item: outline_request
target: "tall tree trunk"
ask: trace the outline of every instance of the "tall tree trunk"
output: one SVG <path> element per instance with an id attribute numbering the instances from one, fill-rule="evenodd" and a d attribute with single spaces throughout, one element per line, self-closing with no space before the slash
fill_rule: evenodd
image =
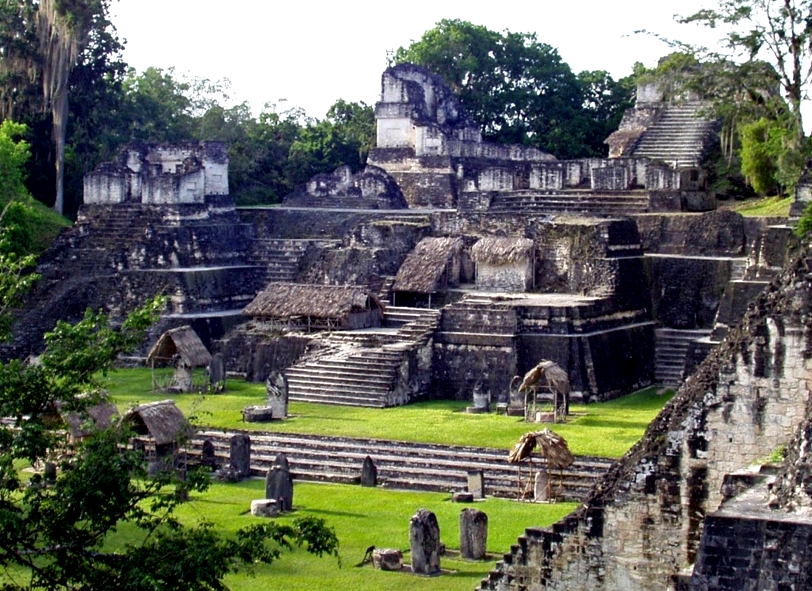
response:
<path id="1" fill-rule="evenodd" d="M 56 197 L 54 209 L 61 214 L 64 209 L 64 158 L 66 125 L 68 110 L 68 82 L 70 73 L 77 60 L 87 36 L 86 32 L 72 25 L 64 14 L 57 9 L 57 0 L 42 0 L 38 13 L 38 32 L 41 53 L 43 57 L 42 84 L 45 108 L 51 111 L 53 123 L 52 135 L 55 151 L 56 185 Z"/>

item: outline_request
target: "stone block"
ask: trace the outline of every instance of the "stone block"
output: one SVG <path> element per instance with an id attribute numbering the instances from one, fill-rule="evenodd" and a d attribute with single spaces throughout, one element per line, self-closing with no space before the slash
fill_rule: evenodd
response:
<path id="1" fill-rule="evenodd" d="M 452 502 L 463 503 L 470 503 L 474 502 L 474 494 L 466 491 L 462 491 L 460 492 L 456 492 L 452 494 Z"/>
<path id="2" fill-rule="evenodd" d="M 375 549 L 373 552 L 372 559 L 374 568 L 386 571 L 400 571 L 403 566 L 403 553 L 397 549 L 390 549 Z"/>
<path id="3" fill-rule="evenodd" d="M 274 517 L 278 515 L 280 511 L 276 499 L 258 499 L 256 500 L 252 500 L 251 505 L 251 515 L 259 517 Z"/>
<path id="4" fill-rule="evenodd" d="M 274 412 L 272 407 L 266 406 L 248 406 L 243 409 L 243 422 L 270 422 L 274 417 Z"/>

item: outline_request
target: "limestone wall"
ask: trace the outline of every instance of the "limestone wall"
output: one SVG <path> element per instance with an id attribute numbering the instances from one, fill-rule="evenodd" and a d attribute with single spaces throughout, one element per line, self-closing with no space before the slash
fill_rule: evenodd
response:
<path id="1" fill-rule="evenodd" d="M 152 144 L 134 143 L 128 145 L 119 153 L 114 163 L 104 163 L 84 177 L 84 204 L 134 203 L 157 204 L 195 204 L 204 203 L 207 197 L 228 195 L 228 150 L 223 142 L 177 142 L 164 144 Z"/>
<path id="2" fill-rule="evenodd" d="M 722 498 L 720 490 L 725 474 L 748 465 L 790 441 L 802 420 L 809 400 L 812 309 L 812 252 L 807 249 L 755 303 L 741 323 L 699 368 L 648 429 L 645 436 L 594 489 L 584 506 L 570 517 L 548 529 L 534 530 L 482 584 L 485 589 L 529 589 L 653 591 L 663 589 L 677 572 L 695 560 L 705 515 L 717 509 Z"/>
<path id="3" fill-rule="evenodd" d="M 480 288 L 511 292 L 524 292 L 532 289 L 534 272 L 532 258 L 525 258 L 513 264 L 495 264 L 484 262 L 477 263 L 476 272 L 476 285 Z"/>

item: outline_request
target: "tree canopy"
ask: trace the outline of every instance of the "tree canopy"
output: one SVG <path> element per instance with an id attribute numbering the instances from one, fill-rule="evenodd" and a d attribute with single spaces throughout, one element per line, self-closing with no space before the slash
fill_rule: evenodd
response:
<path id="1" fill-rule="evenodd" d="M 392 61 L 396 63 L 409 62 L 419 64 L 440 75 L 454 92 L 459 95 L 465 107 L 483 129 L 483 136 L 491 141 L 532 145 L 562 158 L 605 155 L 607 149 L 602 143 L 608 135 L 606 127 L 616 127 L 625 108 L 629 106 L 633 90 L 630 85 L 617 83 L 605 72 L 585 72 L 577 77 L 552 46 L 539 41 L 533 33 L 494 32 L 482 26 L 459 20 L 442 20 L 419 40 L 397 50 Z"/>
<path id="2" fill-rule="evenodd" d="M 720 45 L 712 49 L 668 40 L 678 51 L 662 61 L 655 74 L 662 79 L 679 82 L 682 86 L 699 91 L 702 96 L 713 101 L 714 111 L 723 121 L 722 148 L 730 167 L 738 158 L 743 174 L 758 192 L 792 192 L 800 176 L 809 153 L 808 141 L 804 132 L 802 106 L 808 98 L 808 86 L 812 72 L 812 0 L 719 0 L 715 8 L 708 8 L 678 19 L 681 23 L 702 25 L 723 33 Z"/>
<path id="3" fill-rule="evenodd" d="M 68 412 L 85 413 L 87 408 L 103 400 L 95 375 L 109 370 L 118 354 L 140 342 L 163 303 L 159 297 L 129 315 L 119 328 L 111 327 L 105 314 L 89 310 L 76 326 L 61 322 L 46 337 L 46 350 L 35 365 L 15 360 L 0 366 L 0 415 L 13 421 L 0 426 L 0 562 L 4 588 L 33 589 L 223 590 L 223 576 L 238 569 L 276 560 L 283 549 L 303 545 L 311 554 L 337 556 L 338 542 L 334 532 L 322 519 L 308 516 L 296 519 L 289 526 L 269 521 L 241 529 L 234 538 L 221 536 L 210 523 L 189 527 L 178 521 L 173 512 L 188 491 L 204 491 L 209 481 L 204 474 L 192 471 L 182 477 L 172 469 L 148 476 L 144 455 L 127 444 L 131 435 L 122 423 L 97 432 L 75 444 L 65 438 L 61 416 Z M 6 319 L 9 305 L 25 286 L 14 278 L 29 261 L 0 253 L 0 319 Z M 135 534 L 123 549 L 112 550 L 105 542 L 125 522 Z M 19 470 L 25 465 L 35 466 L 51 461 L 58 465 L 57 477 L 50 479 L 39 472 L 30 477 Z"/>

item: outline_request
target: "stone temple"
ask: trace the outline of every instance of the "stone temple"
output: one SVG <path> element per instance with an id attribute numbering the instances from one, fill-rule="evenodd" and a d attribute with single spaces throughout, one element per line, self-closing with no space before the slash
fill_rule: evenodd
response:
<path id="1" fill-rule="evenodd" d="M 509 382 L 547 358 L 566 370 L 575 402 L 608 400 L 653 383 L 683 387 L 641 441 L 605 475 L 576 512 L 548 529 L 529 528 L 481 586 L 485 589 L 739 589 L 744 575 L 756 581 L 745 589 L 812 588 L 806 459 L 812 404 L 809 399 L 810 253 L 791 258 L 798 246 L 786 219 L 749 218 L 717 209 L 706 166 L 718 141 L 718 122 L 708 119 L 699 96 L 667 102 L 656 84 L 638 88 L 637 102 L 608 140 L 610 157 L 562 161 L 533 148 L 490 144 L 439 76 L 405 63 L 385 70 L 377 110 L 377 144 L 362 172 L 343 169 L 315 177 L 276 207 L 236 207 L 228 194 L 227 147 L 217 142 L 130 146 L 85 179 L 85 202 L 75 223 L 40 260 L 42 278 L 31 294 L 12 342 L 1 350 L 5 356 L 24 356 L 41 348 L 41 336 L 58 318 L 77 319 L 87 306 L 104 307 L 119 316 L 156 292 L 168 295 L 170 305 L 152 335 L 190 324 L 210 349 L 224 354 L 228 370 L 259 382 L 282 371 L 291 400 L 386 408 L 432 397 L 472 401 L 474 393 L 513 407 Z M 777 475 L 747 469 L 783 443 L 788 460 Z"/>

